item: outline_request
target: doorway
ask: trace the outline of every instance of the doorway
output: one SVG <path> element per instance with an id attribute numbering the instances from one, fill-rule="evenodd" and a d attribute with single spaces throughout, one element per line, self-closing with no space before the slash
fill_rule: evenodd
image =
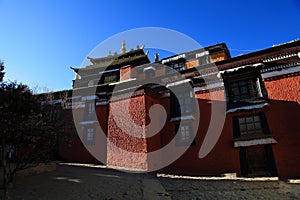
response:
<path id="1" fill-rule="evenodd" d="M 255 146 L 249 147 L 244 147 L 240 148 L 240 158 L 241 170 L 242 176 L 251 177 L 273 176 L 276 176 L 277 174 L 274 158 L 272 149 L 271 145 L 259 145 Z"/>

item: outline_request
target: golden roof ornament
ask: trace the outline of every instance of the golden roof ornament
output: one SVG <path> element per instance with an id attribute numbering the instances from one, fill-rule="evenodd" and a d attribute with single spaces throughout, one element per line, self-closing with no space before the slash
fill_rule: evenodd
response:
<path id="1" fill-rule="evenodd" d="M 126 53 L 126 45 L 124 40 L 123 39 L 122 44 L 121 52 L 122 54 Z"/>

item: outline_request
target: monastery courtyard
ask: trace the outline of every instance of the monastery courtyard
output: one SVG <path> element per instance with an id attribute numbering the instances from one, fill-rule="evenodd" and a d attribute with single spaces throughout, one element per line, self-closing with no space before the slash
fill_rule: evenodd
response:
<path id="1" fill-rule="evenodd" d="M 109 200 L 118 199 L 177 199 L 259 199 L 300 199 L 300 180 L 295 180 L 288 182 L 280 181 L 276 178 L 257 178 L 253 179 L 239 178 L 195 177 L 179 176 L 160 174 L 149 174 L 127 173 L 110 169 L 106 169 L 100 166 L 78 165 L 74 165 L 59 163 L 55 171 L 38 174 L 23 176 L 17 176 L 9 190 L 9 199 L 54 199 L 58 200 L 62 199 L 66 200 L 71 199 L 105 199 Z"/>

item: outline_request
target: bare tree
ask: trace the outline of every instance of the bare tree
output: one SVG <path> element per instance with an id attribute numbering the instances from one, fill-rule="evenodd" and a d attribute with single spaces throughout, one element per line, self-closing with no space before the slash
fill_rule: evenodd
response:
<path id="1" fill-rule="evenodd" d="M 0 59 L 0 82 L 4 81 L 3 80 L 4 74 L 6 73 L 3 72 L 5 67 L 4 68 L 4 64 Z"/>

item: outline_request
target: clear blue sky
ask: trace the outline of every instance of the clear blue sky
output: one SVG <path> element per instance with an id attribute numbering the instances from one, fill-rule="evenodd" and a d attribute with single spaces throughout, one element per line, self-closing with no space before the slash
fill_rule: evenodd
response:
<path id="1" fill-rule="evenodd" d="M 203 46 L 213 45 L 218 42 L 225 42 L 230 49 L 233 56 L 246 53 L 295 39 L 300 38 L 300 0 L 275 0 L 271 1 L 257 0 L 196 1 L 129 1 L 88 1 L 54 0 L 50 1 L 28 0 L 0 0 L 0 59 L 5 62 L 6 70 L 6 80 L 16 80 L 32 86 L 37 85 L 41 87 L 45 86 L 55 91 L 70 88 L 74 74 L 69 67 L 79 67 L 85 58 L 95 46 L 112 35 L 134 28 L 145 27 L 160 27 L 172 29 L 183 33 L 193 38 Z"/>

